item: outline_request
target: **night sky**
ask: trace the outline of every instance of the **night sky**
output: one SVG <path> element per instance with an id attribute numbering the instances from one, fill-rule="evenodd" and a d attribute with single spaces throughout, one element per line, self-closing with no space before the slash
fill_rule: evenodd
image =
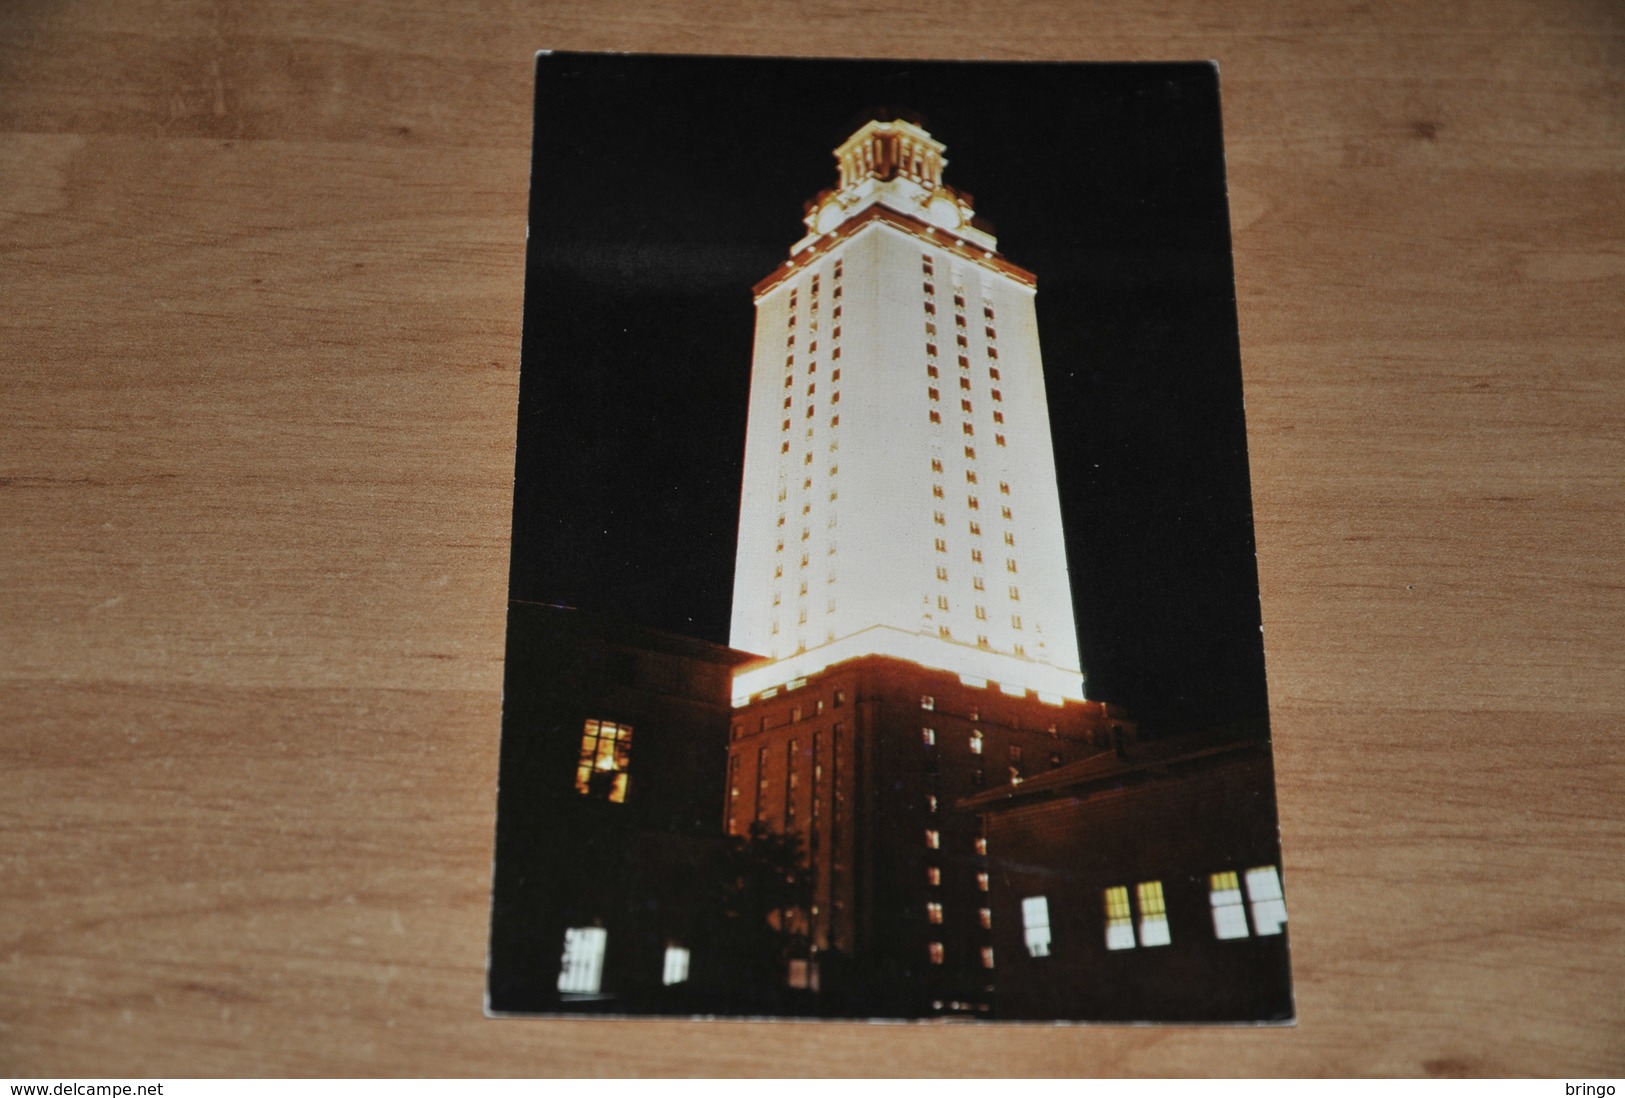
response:
<path id="1" fill-rule="evenodd" d="M 1079 638 L 1090 697 L 1125 704 L 1151 728 L 1167 732 L 1264 717 L 1264 680 L 1216 72 L 1207 64 L 1080 65 L 710 59 L 557 54 L 539 59 L 511 588 L 513 598 L 567 604 L 726 644 L 754 322 L 751 287 L 783 262 L 802 229 L 803 203 L 837 179 L 832 149 L 878 110 L 915 118 L 948 147 L 945 183 L 972 194 L 1006 258 L 1038 275 L 1037 305 Z"/>

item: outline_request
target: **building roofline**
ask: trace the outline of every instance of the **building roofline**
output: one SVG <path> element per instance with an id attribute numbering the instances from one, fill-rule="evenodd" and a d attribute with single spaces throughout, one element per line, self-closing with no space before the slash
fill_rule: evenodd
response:
<path id="1" fill-rule="evenodd" d="M 753 286 L 754 298 L 759 301 L 783 281 L 826 254 L 839 244 L 876 222 L 882 222 L 909 233 L 962 258 L 1010 278 L 1030 289 L 1036 289 L 1037 275 L 1005 259 L 998 253 L 974 246 L 950 232 L 877 203 L 868 207 L 787 260 L 785 264 Z"/>
<path id="2" fill-rule="evenodd" d="M 760 655 L 743 651 L 702 639 L 677 634 L 566 605 L 516 599 L 509 599 L 509 620 L 517 615 L 545 619 L 549 624 L 576 635 L 633 644 L 649 650 L 704 660 L 733 667 L 761 659 Z"/>

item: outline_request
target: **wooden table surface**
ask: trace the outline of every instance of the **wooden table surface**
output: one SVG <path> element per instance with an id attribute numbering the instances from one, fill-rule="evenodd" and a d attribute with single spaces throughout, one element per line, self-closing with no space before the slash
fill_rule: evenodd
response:
<path id="1" fill-rule="evenodd" d="M 0 7 L 0 822 L 0 1075 L 67 1077 L 217 1074 L 1545 1074 L 1577 1079 L 1625 1072 L 1625 846 L 1620 499 L 1625 465 L 1625 8 L 1605 0 L 1451 3 L 1000 3 L 555 2 L 452 4 L 21 1 Z M 482 1016 L 525 232 L 534 49 L 1221 61 L 1242 337 L 1300 1025 L 1290 1030 L 1152 1029 L 491 1021 Z"/>

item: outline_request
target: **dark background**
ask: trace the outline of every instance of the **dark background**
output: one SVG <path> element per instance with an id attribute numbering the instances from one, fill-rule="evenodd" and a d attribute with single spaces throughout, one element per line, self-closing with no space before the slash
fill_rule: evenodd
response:
<path id="1" fill-rule="evenodd" d="M 1206 63 L 1094 65 L 816 61 L 552 54 L 539 59 L 511 582 L 513 599 L 567 604 L 726 644 L 754 322 L 751 286 L 781 264 L 802 232 L 802 204 L 837 180 L 832 149 L 878 110 L 915 116 L 947 147 L 946 183 L 975 196 L 978 213 L 996 228 L 1002 255 L 1038 275 L 1038 314 L 1079 638 L 1089 697 L 1125 704 L 1152 730 L 1171 732 L 1267 715 L 1216 70 Z"/>

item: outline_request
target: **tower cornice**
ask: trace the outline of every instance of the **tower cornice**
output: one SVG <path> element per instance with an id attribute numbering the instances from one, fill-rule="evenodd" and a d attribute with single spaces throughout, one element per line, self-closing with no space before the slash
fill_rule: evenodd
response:
<path id="1" fill-rule="evenodd" d="M 850 238 L 877 223 L 886 224 L 915 236 L 958 257 L 1005 276 L 1030 289 L 1036 289 L 1037 276 L 1006 259 L 997 252 L 979 247 L 952 232 L 882 205 L 876 204 L 868 207 L 825 234 L 817 238 L 753 287 L 754 298 L 759 301 L 773 291 L 780 283 L 816 262 Z"/>

